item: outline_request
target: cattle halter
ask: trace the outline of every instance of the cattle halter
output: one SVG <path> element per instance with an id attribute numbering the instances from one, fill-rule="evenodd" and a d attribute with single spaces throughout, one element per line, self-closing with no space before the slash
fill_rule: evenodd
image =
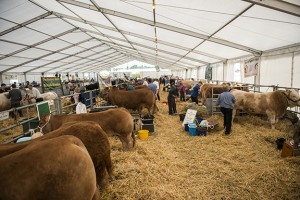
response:
<path id="1" fill-rule="evenodd" d="M 299 101 L 300 101 L 300 99 L 296 100 L 290 99 L 289 97 L 291 93 L 290 89 L 288 92 L 288 93 L 287 95 L 284 91 L 284 93 L 288 100 L 293 102 L 296 103 Z"/>
<path id="2" fill-rule="evenodd" d="M 42 129 L 49 123 L 51 118 L 52 114 L 50 114 L 49 119 L 42 127 L 38 126 L 39 129 L 40 127 L 40 132 L 43 133 Z"/>

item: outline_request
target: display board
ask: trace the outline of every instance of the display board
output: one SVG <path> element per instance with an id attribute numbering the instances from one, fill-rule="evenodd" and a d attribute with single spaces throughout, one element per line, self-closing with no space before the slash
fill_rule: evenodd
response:
<path id="1" fill-rule="evenodd" d="M 49 104 L 46 100 L 45 102 L 43 102 L 36 104 L 37 109 L 38 113 L 39 120 L 45 115 L 49 114 L 51 113 Z"/>
<path id="2" fill-rule="evenodd" d="M 47 92 L 52 91 L 56 92 L 58 96 L 63 96 L 64 94 L 63 88 L 62 86 L 61 79 L 58 77 L 41 77 L 42 89 L 43 93 Z"/>
<path id="3" fill-rule="evenodd" d="M 189 109 L 188 109 L 186 113 L 185 118 L 184 118 L 182 126 L 184 126 L 184 124 L 193 123 L 195 119 L 196 113 L 197 115 L 197 110 Z"/>

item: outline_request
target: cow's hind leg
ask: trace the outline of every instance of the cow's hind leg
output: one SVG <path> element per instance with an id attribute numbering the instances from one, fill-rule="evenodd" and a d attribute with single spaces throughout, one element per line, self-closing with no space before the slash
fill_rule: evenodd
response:
<path id="1" fill-rule="evenodd" d="M 122 147 L 123 151 L 125 151 L 130 150 L 133 146 L 133 139 L 131 135 L 133 134 L 131 133 L 129 134 L 125 135 L 127 136 L 118 135 L 118 136 L 122 143 Z"/>

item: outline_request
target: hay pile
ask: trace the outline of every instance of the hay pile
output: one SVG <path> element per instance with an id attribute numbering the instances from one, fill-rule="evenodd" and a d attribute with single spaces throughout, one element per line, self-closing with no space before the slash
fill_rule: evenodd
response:
<path id="1" fill-rule="evenodd" d="M 114 177 L 107 189 L 101 192 L 102 199 L 219 199 L 300 199 L 300 157 L 294 157 L 282 159 L 279 152 L 276 148 L 275 140 L 279 137 L 288 138 L 288 133 L 291 129 L 291 123 L 283 119 L 276 126 L 276 130 L 271 130 L 269 124 L 266 119 L 253 116 L 241 116 L 234 123 L 232 135 L 228 137 L 223 135 L 223 129 L 217 126 L 214 131 L 209 131 L 207 137 L 190 137 L 183 129 L 178 115 L 168 116 L 168 106 L 161 103 L 167 99 L 166 92 L 161 91 L 161 101 L 157 103 L 160 110 L 155 116 L 155 124 L 156 134 L 149 137 L 148 141 L 137 140 L 137 146 L 135 150 L 128 152 L 120 152 L 121 142 L 115 138 L 110 138 L 112 149 L 112 158 L 114 166 Z M 183 113 L 187 102 L 177 102 L 177 113 Z M 210 118 L 216 120 L 222 125 L 222 116 L 215 115 Z"/>

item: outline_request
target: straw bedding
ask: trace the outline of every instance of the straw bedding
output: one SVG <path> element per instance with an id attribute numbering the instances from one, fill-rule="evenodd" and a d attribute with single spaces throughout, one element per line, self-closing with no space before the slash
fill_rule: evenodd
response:
<path id="1" fill-rule="evenodd" d="M 276 130 L 271 130 L 266 118 L 254 116 L 240 116 L 235 120 L 231 137 L 224 136 L 222 125 L 222 115 L 211 115 L 210 119 L 218 120 L 219 124 L 205 136 L 190 137 L 184 130 L 177 114 L 173 116 L 168 115 L 168 106 L 161 103 L 167 99 L 167 92 L 160 91 L 161 101 L 157 103 L 160 110 L 155 116 L 155 134 L 150 136 L 148 141 L 142 141 L 137 138 L 137 145 L 134 150 L 122 153 L 120 140 L 113 137 L 109 138 L 112 150 L 111 154 L 114 167 L 114 176 L 108 187 L 101 192 L 101 199 L 143 200 L 156 199 L 183 199 L 300 199 L 300 157 L 280 158 L 280 152 L 276 148 L 275 140 L 280 137 L 291 138 L 291 123 L 287 120 L 280 120 L 276 126 Z M 183 113 L 187 102 L 177 102 L 178 113 Z"/>
<path id="2" fill-rule="evenodd" d="M 276 130 L 271 130 L 266 118 L 254 116 L 241 116 L 234 123 L 232 135 L 228 137 L 223 135 L 222 116 L 216 115 L 209 118 L 219 121 L 219 125 L 209 131 L 207 136 L 190 137 L 183 129 L 178 115 L 172 116 L 168 115 L 168 106 L 161 103 L 167 99 L 167 93 L 160 91 L 161 101 L 157 103 L 160 111 L 155 114 L 155 124 L 156 134 L 150 136 L 148 141 L 137 140 L 137 146 L 135 150 L 128 152 L 120 152 L 120 141 L 115 138 L 110 138 L 112 149 L 112 158 L 114 166 L 114 178 L 106 190 L 102 191 L 102 199 L 204 199 L 300 199 L 300 157 L 280 158 L 280 152 L 276 148 L 275 140 L 279 137 L 290 138 L 291 124 L 288 120 L 280 120 L 276 126 Z M 187 102 L 177 102 L 178 113 L 183 113 Z"/>

